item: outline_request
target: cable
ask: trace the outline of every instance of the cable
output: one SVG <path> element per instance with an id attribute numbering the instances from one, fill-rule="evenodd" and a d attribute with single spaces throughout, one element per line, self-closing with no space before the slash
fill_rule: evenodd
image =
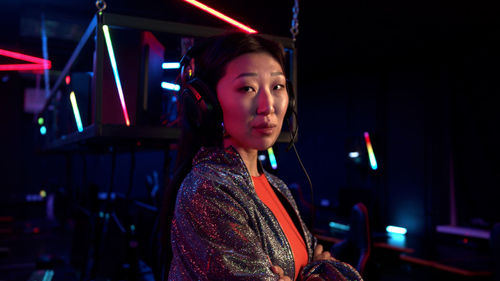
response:
<path id="1" fill-rule="evenodd" d="M 314 197 L 314 193 L 313 189 L 312 182 L 309 175 L 302 162 L 298 152 L 295 146 L 295 141 L 298 129 L 298 122 L 292 131 L 292 126 L 289 118 L 287 121 L 288 122 L 288 126 L 291 130 L 291 137 L 290 142 L 287 148 L 287 151 L 289 151 L 291 146 L 294 151 L 298 161 L 308 181 L 310 190 L 311 202 L 311 227 L 310 225 L 311 230 L 313 229 L 315 221 L 315 212 Z M 297 119 L 297 114 L 295 110 L 293 108 L 292 112 L 295 118 L 296 121 Z"/>

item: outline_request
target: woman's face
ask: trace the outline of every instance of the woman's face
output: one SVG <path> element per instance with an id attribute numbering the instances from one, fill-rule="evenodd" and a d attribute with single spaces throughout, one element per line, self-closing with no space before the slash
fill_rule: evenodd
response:
<path id="1" fill-rule="evenodd" d="M 231 145 L 236 148 L 249 149 L 264 150 L 273 145 L 280 133 L 283 121 L 288 105 L 288 96 L 286 88 L 286 79 L 279 63 L 270 55 L 266 53 L 247 53 L 236 58 L 227 64 L 226 73 L 217 84 L 217 94 L 223 113 L 224 126 L 229 136 L 223 140 L 225 146 Z"/>

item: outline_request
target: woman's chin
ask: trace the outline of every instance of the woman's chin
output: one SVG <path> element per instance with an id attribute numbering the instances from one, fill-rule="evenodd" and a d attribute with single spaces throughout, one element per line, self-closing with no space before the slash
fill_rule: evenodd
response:
<path id="1" fill-rule="evenodd" d="M 236 147 L 244 149 L 255 149 L 259 151 L 263 151 L 273 146 L 276 141 L 278 137 L 278 135 L 268 135 L 270 136 L 261 137 L 263 136 L 257 137 L 248 137 L 244 140 L 238 142 L 236 138 L 230 138 L 225 140 L 225 142 L 224 146 L 232 145 L 232 146 L 236 148 Z"/>
<path id="2" fill-rule="evenodd" d="M 260 142 L 257 146 L 257 150 L 262 151 L 266 150 L 271 147 L 273 146 L 277 139 L 277 137 L 271 137 L 273 138 L 266 139 Z"/>

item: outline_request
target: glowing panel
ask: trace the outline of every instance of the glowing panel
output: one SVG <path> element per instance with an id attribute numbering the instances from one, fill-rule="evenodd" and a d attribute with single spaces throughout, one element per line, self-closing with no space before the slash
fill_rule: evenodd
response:
<path id="1" fill-rule="evenodd" d="M 365 132 L 364 135 L 365 140 L 369 156 L 369 159 L 372 170 L 377 170 L 378 167 L 374 152 L 372 146 L 369 134 L 368 132 Z"/>
<path id="2" fill-rule="evenodd" d="M 175 91 L 179 91 L 180 89 L 180 85 L 175 84 L 167 82 L 162 82 L 161 85 L 162 88 L 169 90 Z"/>
<path id="3" fill-rule="evenodd" d="M 359 157 L 359 152 L 355 151 L 353 152 L 349 152 L 349 157 L 351 158 L 355 158 Z"/>
<path id="4" fill-rule="evenodd" d="M 407 233 L 407 229 L 402 227 L 399 227 L 390 225 L 386 227 L 386 231 L 389 233 L 397 234 L 401 234 L 403 235 Z"/>
<path id="5" fill-rule="evenodd" d="M 179 69 L 180 67 L 180 63 L 178 62 L 164 62 L 166 63 L 162 63 L 162 68 L 165 69 Z"/>
<path id="6" fill-rule="evenodd" d="M 113 49 L 112 42 L 110 36 L 109 29 L 107 25 L 103 25 L 103 27 L 104 35 L 107 47 L 108 53 L 113 71 L 117 88 L 120 100 L 123 113 L 126 125 L 130 127 L 130 122 L 128 113 L 126 105 L 124 98 L 121 82 L 119 75 L 115 57 Z"/>
<path id="7" fill-rule="evenodd" d="M 23 54 L 2 49 L 0 49 L 0 56 L 4 56 L 25 61 L 32 63 L 30 64 L 12 64 L 0 65 L 0 71 L 4 71 L 27 70 L 42 70 L 51 68 L 51 61 Z"/>
<path id="8" fill-rule="evenodd" d="M 257 33 L 257 31 L 247 26 L 246 26 L 239 22 L 227 16 L 208 6 L 204 4 L 194 0 L 184 0 L 184 1 L 197 7 L 229 23 L 230 24 L 235 26 L 244 31 L 248 33 Z"/>
<path id="9" fill-rule="evenodd" d="M 74 114 L 77 127 L 79 132 L 83 132 L 83 128 L 82 124 L 78 107 L 74 91 L 73 90 L 70 94 L 70 99 Z"/>
<path id="10" fill-rule="evenodd" d="M 268 148 L 267 151 L 269 156 L 269 160 L 271 164 L 272 169 L 277 169 L 277 162 L 275 157 L 274 152 L 272 147 Z"/>

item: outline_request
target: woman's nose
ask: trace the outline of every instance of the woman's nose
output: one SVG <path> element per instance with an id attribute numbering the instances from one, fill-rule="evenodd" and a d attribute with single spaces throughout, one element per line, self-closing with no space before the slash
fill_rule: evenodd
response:
<path id="1" fill-rule="evenodd" d="M 257 99 L 257 114 L 262 115 L 266 115 L 270 114 L 274 112 L 273 98 L 271 93 L 270 91 L 265 89 L 261 89 L 258 94 Z"/>

